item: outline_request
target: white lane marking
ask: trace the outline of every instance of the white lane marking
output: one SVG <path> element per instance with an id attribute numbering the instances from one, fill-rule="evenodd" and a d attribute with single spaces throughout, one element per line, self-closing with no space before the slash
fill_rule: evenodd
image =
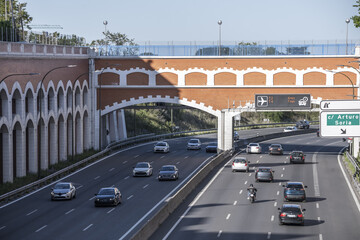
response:
<path id="1" fill-rule="evenodd" d="M 245 184 L 246 186 L 247 182 L 246 180 L 244 184 Z"/>
<path id="2" fill-rule="evenodd" d="M 25 215 L 28 216 L 36 212 L 37 211 L 39 210 L 37 209 L 33 210 L 33 211 L 28 213 L 28 214 Z"/>
<path id="3" fill-rule="evenodd" d="M 153 164 L 154 162 L 155 161 L 151 161 L 150 164 Z"/>
<path id="4" fill-rule="evenodd" d="M 242 194 L 243 190 L 240 190 L 239 194 Z"/>
<path id="5" fill-rule="evenodd" d="M 166 156 L 161 156 L 160 159 L 164 158 Z"/>
<path id="6" fill-rule="evenodd" d="M 284 166 L 282 170 L 285 170 L 285 168 Z"/>
<path id="7" fill-rule="evenodd" d="M 320 223 L 321 220 L 320 217 L 317 217 L 317 219 Z"/>
<path id="8" fill-rule="evenodd" d="M 275 202 L 274 205 L 275 208 L 277 206 L 277 202 Z"/>
<path id="9" fill-rule="evenodd" d="M 316 208 L 319 208 L 319 203 L 316 203 Z"/>
<path id="10" fill-rule="evenodd" d="M 172 151 L 172 153 L 176 153 L 178 151 L 174 150 L 176 151 Z"/>
<path id="11" fill-rule="evenodd" d="M 253 175 L 251 174 L 253 173 L 249 173 L 249 176 Z"/>
<path id="12" fill-rule="evenodd" d="M 0 226 L 0 230 L 4 229 L 6 226 L 2 226 L 1 228 Z"/>
<path id="13" fill-rule="evenodd" d="M 127 163 L 127 161 L 124 161 L 123 164 Z"/>
<path id="14" fill-rule="evenodd" d="M 274 215 L 271 216 L 271 221 L 274 221 Z"/>
<path id="15" fill-rule="evenodd" d="M 323 238 L 322 234 L 319 234 L 319 240 L 323 240 Z"/>
<path id="16" fill-rule="evenodd" d="M 220 230 L 217 235 L 217 239 L 218 238 L 221 236 L 222 232 L 222 230 Z"/>
<path id="17" fill-rule="evenodd" d="M 255 169 L 255 165 L 254 167 L 251 169 Z"/>
<path id="18" fill-rule="evenodd" d="M 236 205 L 237 203 L 237 201 L 234 201 L 233 205 Z"/>
<path id="19" fill-rule="evenodd" d="M 357 205 L 359 211 L 360 213 L 360 204 L 358 199 L 355 194 L 349 181 L 344 170 L 340 161 L 340 157 L 343 155 L 341 155 L 342 149 L 338 154 L 338 163 L 344 176 L 344 177 L 352 195 L 356 205 Z"/>
<path id="20" fill-rule="evenodd" d="M 98 176 L 93 179 L 96 180 L 101 177 L 99 176 Z"/>
<path id="21" fill-rule="evenodd" d="M 85 229 L 84 227 L 83 231 L 89 230 L 88 229 L 93 226 L 93 224 L 88 225 Z"/>
<path id="22" fill-rule="evenodd" d="M 279 186 L 281 186 L 281 182 L 279 182 Z"/>
<path id="23" fill-rule="evenodd" d="M 95 199 L 96 196 L 93 197 L 88 200 L 90 201 L 94 199 Z"/>
<path id="24" fill-rule="evenodd" d="M 47 225 L 45 225 L 35 231 L 36 232 L 38 232 L 47 227 Z"/>
<path id="25" fill-rule="evenodd" d="M 189 206 L 182 216 L 181 214 L 181 216 L 177 221 L 163 238 L 162 240 L 166 240 L 178 225 L 183 218 L 185 218 L 185 217 L 191 209 L 201 197 L 207 190 L 210 186 L 224 169 L 228 164 L 231 160 L 224 164 L 222 168 L 218 170 L 218 171 L 215 175 L 201 191 L 196 197 L 189 205 Z M 125 239 L 123 238 L 127 235 L 124 235 L 120 240 Z M 240 193 L 240 195 L 242 191 L 241 189 Z"/>
<path id="26" fill-rule="evenodd" d="M 111 209 L 106 213 L 108 214 L 115 210 L 115 208 L 113 208 Z"/>
<path id="27" fill-rule="evenodd" d="M 81 185 L 76 188 L 77 190 L 83 187 L 83 185 Z"/>
<path id="28" fill-rule="evenodd" d="M 133 196 L 134 195 L 132 195 L 128 197 L 127 200 L 131 199 Z"/>
<path id="29" fill-rule="evenodd" d="M 279 195 L 279 193 L 281 192 L 277 191 L 277 195 Z"/>
<path id="30" fill-rule="evenodd" d="M 112 168 L 109 170 L 110 172 L 114 170 L 116 168 Z"/>
<path id="31" fill-rule="evenodd" d="M 256 163 L 259 163 L 259 160 L 257 160 Z"/>
<path id="32" fill-rule="evenodd" d="M 143 190 L 144 189 L 149 186 L 149 184 L 145 184 L 147 185 L 143 186 Z"/>
<path id="33" fill-rule="evenodd" d="M 283 162 L 286 164 L 286 161 Z"/>
<path id="34" fill-rule="evenodd" d="M 76 209 L 72 209 L 67 212 L 64 214 L 66 215 L 74 211 Z"/>
<path id="35" fill-rule="evenodd" d="M 267 237 L 267 239 L 270 239 L 271 237 L 271 232 L 268 232 Z"/>
<path id="36" fill-rule="evenodd" d="M 136 158 L 140 156 L 141 155 L 138 155 L 134 156 L 134 158 Z"/>
<path id="37" fill-rule="evenodd" d="M 184 159 L 186 159 L 190 156 L 185 156 Z"/>
<path id="38" fill-rule="evenodd" d="M 282 177 L 285 175 L 281 174 L 281 178 Z"/>
<path id="39" fill-rule="evenodd" d="M 131 176 L 128 176 L 124 178 L 125 180 L 129 178 Z"/>
<path id="40" fill-rule="evenodd" d="M 232 215 L 229 213 L 226 218 L 227 221 L 230 217 Z"/>
<path id="41" fill-rule="evenodd" d="M 320 195 L 319 182 L 318 177 L 318 173 L 317 168 L 316 159 L 318 152 L 315 152 L 312 158 L 313 174 L 314 181 L 314 185 L 315 197 L 319 197 Z"/>
<path id="42" fill-rule="evenodd" d="M 177 165 L 181 163 L 179 162 L 176 163 Z"/>
<path id="43" fill-rule="evenodd" d="M 260 156 L 261 159 L 263 156 Z"/>

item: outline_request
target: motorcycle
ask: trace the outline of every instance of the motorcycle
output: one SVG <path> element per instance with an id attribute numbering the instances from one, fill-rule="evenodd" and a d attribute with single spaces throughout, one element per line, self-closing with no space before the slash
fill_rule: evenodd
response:
<path id="1" fill-rule="evenodd" d="M 250 193 L 249 198 L 249 200 L 252 204 L 255 200 L 255 194 L 254 193 Z"/>

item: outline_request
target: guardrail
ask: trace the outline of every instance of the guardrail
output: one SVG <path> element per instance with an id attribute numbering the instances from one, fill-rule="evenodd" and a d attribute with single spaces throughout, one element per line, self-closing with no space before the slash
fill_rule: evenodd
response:
<path id="1" fill-rule="evenodd" d="M 356 180 L 357 175 L 358 176 L 360 180 L 360 163 L 347 151 L 346 150 L 346 155 L 350 162 L 353 166 L 355 168 L 355 172 L 354 173 L 351 177 L 353 184 L 357 190 L 357 191 L 360 195 L 360 184 L 358 180 Z"/>

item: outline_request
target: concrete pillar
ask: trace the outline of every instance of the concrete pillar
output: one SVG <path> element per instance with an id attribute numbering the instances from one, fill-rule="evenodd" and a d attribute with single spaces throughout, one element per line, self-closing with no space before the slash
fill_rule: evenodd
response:
<path id="1" fill-rule="evenodd" d="M 353 140 L 353 145 L 354 149 L 353 151 L 353 155 L 356 159 L 359 155 L 359 145 L 360 137 L 354 137 Z"/>
<path id="2" fill-rule="evenodd" d="M 105 147 L 106 146 L 111 142 L 110 135 L 109 117 L 109 115 L 108 113 L 105 117 L 105 130 L 104 134 L 106 139 Z"/>
<path id="3" fill-rule="evenodd" d="M 38 157 L 37 152 L 38 147 L 37 136 L 37 128 L 29 128 L 28 131 L 28 140 L 29 162 L 29 172 L 32 173 L 36 173 L 38 168 L 37 165 L 37 161 Z"/>
<path id="4" fill-rule="evenodd" d="M 111 135 L 111 139 L 115 141 L 119 141 L 119 131 L 117 117 L 117 111 L 114 111 L 110 114 L 112 115 L 110 121 L 110 126 L 112 130 L 110 133 Z"/>
<path id="5" fill-rule="evenodd" d="M 16 151 L 16 161 L 17 161 L 16 165 L 17 167 L 16 172 L 16 176 L 13 177 L 21 177 L 26 176 L 26 157 L 25 153 L 26 149 L 25 144 L 25 131 L 21 129 L 19 130 L 15 130 L 16 138 L 16 146 L 14 146 Z"/>
<path id="6" fill-rule="evenodd" d="M 83 151 L 83 144 L 84 146 L 83 139 L 83 122 L 80 115 L 76 115 L 80 117 L 76 117 L 75 120 L 75 144 L 74 148 L 75 150 L 75 154 L 81 154 Z"/>
<path id="7" fill-rule="evenodd" d="M 232 113 L 229 112 L 225 110 L 223 110 L 218 118 L 218 148 L 225 151 L 227 150 L 231 150 L 233 147 L 233 118 Z"/>
<path id="8" fill-rule="evenodd" d="M 121 109 L 121 110 L 117 112 L 117 118 L 118 124 L 117 124 L 119 131 L 119 140 L 122 140 L 127 139 L 127 134 L 125 118 L 125 114 L 123 109 Z"/>
<path id="9" fill-rule="evenodd" d="M 3 182 L 13 182 L 13 154 L 12 147 L 13 136 L 9 132 L 5 132 L 2 134 L 3 138 L 2 140 L 3 144 Z"/>

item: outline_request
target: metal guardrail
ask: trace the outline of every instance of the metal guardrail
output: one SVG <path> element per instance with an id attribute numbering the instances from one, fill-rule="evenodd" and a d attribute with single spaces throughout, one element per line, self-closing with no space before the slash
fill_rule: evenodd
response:
<path id="1" fill-rule="evenodd" d="M 360 163 L 347 151 L 346 152 L 346 157 L 349 159 L 350 163 L 354 166 L 355 170 L 355 172 L 351 177 L 353 184 L 353 185 L 356 189 L 359 195 L 360 193 L 360 182 L 356 179 L 357 175 L 360 179 Z"/>

